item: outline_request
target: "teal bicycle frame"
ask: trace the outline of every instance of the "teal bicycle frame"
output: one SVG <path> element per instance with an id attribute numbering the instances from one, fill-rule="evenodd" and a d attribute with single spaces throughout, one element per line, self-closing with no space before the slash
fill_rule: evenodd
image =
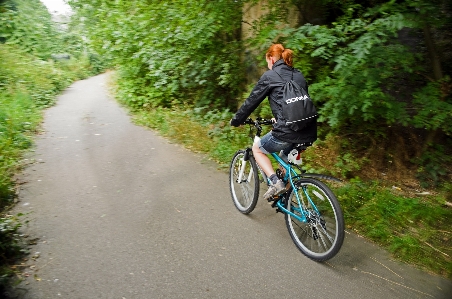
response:
<path id="1" fill-rule="evenodd" d="M 340 181 L 339 179 L 325 175 L 317 174 L 301 174 L 297 173 L 293 167 L 288 163 L 283 160 L 277 153 L 271 153 L 270 155 L 277 161 L 279 165 L 285 169 L 285 174 L 282 179 L 285 184 L 290 183 L 292 190 L 297 190 L 293 180 L 297 178 L 309 177 L 318 178 L 322 178 L 331 180 L 336 181 Z M 302 209 L 301 201 L 298 192 L 294 192 L 297 199 L 298 205 L 299 208 L 295 207 L 291 208 L 300 214 L 299 215 L 285 208 L 282 201 L 285 197 L 290 195 L 285 192 L 279 196 L 279 200 L 276 200 L 276 204 L 272 205 L 273 207 L 277 207 L 279 211 L 285 214 L 288 214 L 295 218 L 301 222 L 306 223 L 308 222 L 308 218 L 306 216 L 308 212 Z M 314 210 L 320 215 L 322 215 L 314 203 L 311 199 L 308 193 L 304 190 L 304 194 Z M 260 167 L 261 166 L 257 165 L 260 172 L 264 180 L 269 186 L 270 182 L 267 176 Z M 260 138 L 260 127 L 255 137 L 256 138 Z M 251 147 L 247 149 L 251 152 Z"/>
<path id="2" fill-rule="evenodd" d="M 290 183 L 292 190 L 296 190 L 293 179 L 302 177 L 292 168 L 290 164 L 286 163 L 280 156 L 275 153 L 271 153 L 271 155 L 278 163 L 280 165 L 285 169 L 285 174 L 283 178 L 284 183 Z M 305 215 L 307 213 L 300 208 L 294 208 L 299 214 L 299 215 L 292 212 L 285 208 L 282 199 L 289 194 L 285 193 L 280 196 L 281 197 L 277 200 L 276 205 L 282 213 L 289 214 L 293 217 L 300 221 L 306 223 L 307 219 Z M 314 209 L 319 212 L 317 208 L 314 203 L 310 199 L 307 193 L 304 193 Z M 299 207 L 302 207 L 298 192 L 295 192 Z M 267 184 L 269 184 L 268 177 L 267 179 Z"/>
<path id="3" fill-rule="evenodd" d="M 319 180 L 323 179 L 341 182 L 341 180 L 327 175 L 304 172 L 297 162 L 291 160 L 297 153 L 291 152 L 288 161 L 276 153 L 271 153 L 270 156 L 278 163 L 279 167 L 276 171 L 276 175 L 283 181 L 286 187 L 286 191 L 270 201 L 271 206 L 284 215 L 287 228 L 292 239 L 297 248 L 305 255 L 315 261 L 325 261 L 335 256 L 341 248 L 344 238 L 344 218 L 339 202 L 329 187 Z M 259 195 L 259 184 L 263 182 L 270 186 L 270 180 L 252 156 L 252 148 L 250 146 L 236 152 L 231 162 L 229 183 L 232 197 L 234 204 L 241 213 L 248 214 L 255 208 Z M 261 119 L 247 119 L 244 124 L 250 124 L 250 136 L 254 140 L 254 144 L 259 141 L 262 130 L 262 125 L 271 125 L 274 121 Z M 294 148 L 301 153 L 309 144 L 296 144 Z M 257 130 L 253 135 L 253 127 Z"/>

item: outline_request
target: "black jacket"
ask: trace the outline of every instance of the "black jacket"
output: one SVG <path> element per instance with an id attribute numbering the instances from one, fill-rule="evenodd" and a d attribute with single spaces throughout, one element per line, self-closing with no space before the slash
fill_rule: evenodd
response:
<path id="1" fill-rule="evenodd" d="M 282 117 L 282 93 L 280 92 L 286 81 L 290 80 L 293 73 L 293 80 L 308 92 L 308 87 L 305 78 L 299 70 L 287 66 L 281 58 L 273 65 L 272 70 L 269 70 L 263 74 L 249 96 L 231 120 L 231 125 L 238 126 L 242 124 L 267 96 L 269 100 L 272 112 L 277 122 L 273 126 L 272 135 L 282 141 L 293 143 L 301 143 L 314 142 L 317 138 L 317 126 L 316 121 L 312 121 L 301 131 L 297 132 L 292 130 L 285 125 L 285 121 Z M 285 80 L 284 82 L 281 77 Z"/>

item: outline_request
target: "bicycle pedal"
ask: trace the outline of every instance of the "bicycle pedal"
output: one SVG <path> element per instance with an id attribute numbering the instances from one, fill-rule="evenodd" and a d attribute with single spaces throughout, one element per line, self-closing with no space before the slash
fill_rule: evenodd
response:
<path id="1" fill-rule="evenodd" d="M 278 200 L 276 199 L 278 198 L 270 198 L 272 199 L 268 199 L 267 202 L 267 203 L 271 205 Z"/>

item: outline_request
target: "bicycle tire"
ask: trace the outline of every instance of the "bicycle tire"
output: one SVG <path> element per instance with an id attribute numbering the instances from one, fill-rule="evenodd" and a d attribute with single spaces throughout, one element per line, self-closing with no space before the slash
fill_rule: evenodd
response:
<path id="1" fill-rule="evenodd" d="M 333 192 L 323 183 L 315 179 L 309 178 L 300 178 L 295 183 L 296 188 L 294 188 L 286 200 L 286 209 L 298 216 L 302 215 L 301 214 L 295 192 L 299 192 L 300 202 L 306 212 L 304 215 L 306 218 L 306 223 L 297 218 L 289 214 L 285 214 L 286 225 L 290 235 L 297 248 L 306 256 L 315 261 L 321 262 L 330 259 L 336 255 L 342 246 L 345 234 L 344 220 L 342 211 L 339 203 Z M 307 200 L 308 195 L 311 201 Z"/>
<path id="2" fill-rule="evenodd" d="M 244 161 L 246 150 L 238 150 L 233 157 L 230 166 L 229 182 L 232 199 L 235 206 L 241 213 L 248 214 L 253 211 L 257 203 L 259 195 L 259 179 L 257 165 L 254 158 L 250 154 L 248 161 Z M 244 176 L 239 183 L 239 172 L 243 164 L 241 163 L 246 163 L 245 165 Z"/>

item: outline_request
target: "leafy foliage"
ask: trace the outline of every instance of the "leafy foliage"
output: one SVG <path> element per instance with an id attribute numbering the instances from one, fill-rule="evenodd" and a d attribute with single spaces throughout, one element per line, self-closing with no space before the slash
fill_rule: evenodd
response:
<path id="1" fill-rule="evenodd" d="M 310 83 L 310 93 L 319 108 L 320 120 L 333 132 L 346 132 L 371 135 L 370 138 L 377 139 L 390 143 L 385 136 L 392 136 L 403 126 L 405 135 L 418 135 L 423 137 L 406 142 L 421 142 L 425 144 L 422 152 L 416 151 L 406 160 L 408 149 L 392 154 L 401 156 L 405 163 L 429 161 L 430 169 L 437 169 L 436 173 L 431 172 L 425 176 L 433 175 L 438 180 L 445 180 L 452 172 L 445 167 L 445 157 L 451 154 L 450 150 L 433 152 L 439 156 L 436 165 L 431 164 L 434 160 L 423 157 L 431 143 L 448 144 L 452 137 L 449 121 L 452 116 L 452 85 L 450 81 L 452 56 L 444 43 L 452 41 L 449 31 L 452 7 L 443 0 L 371 1 L 365 6 L 362 2 L 325 0 L 318 4 L 325 16 L 322 24 L 283 25 L 286 17 L 273 13 L 278 1 L 270 1 L 269 15 L 258 23 L 255 38 L 248 43 L 253 47 L 261 50 L 273 42 L 281 42 L 296 52 L 295 67 L 301 69 Z M 356 139 L 357 143 L 345 150 L 338 162 L 349 159 L 353 147 L 361 150 L 360 139 Z M 309 1 L 286 1 L 298 6 L 301 15 Z M 439 55 L 443 49 L 447 55 Z M 420 164 L 420 170 L 425 168 Z"/>
<path id="2" fill-rule="evenodd" d="M 452 111 L 450 72 L 452 64 L 452 54 L 438 59 L 428 53 L 440 53 L 451 39 L 447 32 L 450 24 L 450 7 L 442 0 L 369 1 L 365 3 L 354 1 L 322 0 L 315 3 L 303 0 L 267 1 L 265 5 L 258 1 L 216 1 L 214 5 L 209 1 L 173 1 L 169 3 L 156 3 L 159 1 L 106 1 L 70 0 L 77 13 L 77 17 L 88 33 L 90 44 L 100 53 L 118 66 L 120 77 L 118 94 L 121 101 L 134 109 L 188 105 L 235 109 L 240 95 L 248 88 L 243 82 L 243 70 L 257 62 L 244 54 L 240 33 L 240 22 L 243 5 L 262 5 L 266 14 L 254 23 L 254 37 L 246 42 L 249 53 L 262 53 L 273 42 L 282 42 L 296 52 L 295 66 L 303 71 L 310 83 L 310 92 L 320 109 L 320 120 L 331 132 L 351 132 L 370 135 L 368 140 L 384 140 L 390 144 L 389 136 L 395 136 L 393 128 L 403 127 L 427 140 L 424 150 L 414 152 L 406 158 L 405 152 L 399 154 L 405 163 L 427 161 L 422 156 L 429 144 L 452 138 L 449 123 Z M 353 159 L 364 148 L 358 144 L 350 144 L 351 148 L 345 150 L 338 159 L 338 164 L 354 160 L 367 161 L 361 158 Z M 316 12 L 318 21 L 314 24 L 306 23 L 309 8 Z M 263 105 L 256 114 L 269 115 L 268 105 Z M 436 173 L 442 180 L 451 174 L 449 170 Z M 298 22 L 294 22 L 293 6 L 299 10 Z M 352 169 L 359 170 L 362 165 L 347 164 Z M 406 144 L 420 141 L 407 139 Z M 428 35 L 436 38 L 432 42 Z"/>
<path id="3" fill-rule="evenodd" d="M 372 131 L 371 140 L 383 140 L 394 135 L 391 128 L 404 127 L 422 136 L 428 144 L 451 138 L 451 130 L 448 124 L 452 111 L 450 74 L 452 55 L 445 56 L 439 63 L 443 65 L 442 70 L 434 67 L 436 60 L 428 55 L 438 46 L 436 53 L 445 48 L 448 39 L 447 30 L 450 20 L 450 7 L 440 0 L 370 1 L 365 3 L 354 1 L 323 0 L 316 3 L 302 0 L 271 1 L 263 9 L 268 13 L 254 24 L 255 37 L 246 42 L 252 53 L 262 53 L 272 42 L 281 41 L 296 52 L 295 66 L 302 70 L 310 83 L 310 92 L 320 109 L 321 121 L 333 132 L 355 132 L 362 135 Z M 134 109 L 188 105 L 235 109 L 238 98 L 246 88 L 243 83 L 243 69 L 256 62 L 246 56 L 244 63 L 238 58 L 244 54 L 239 32 L 243 4 L 253 5 L 260 1 L 216 1 L 214 5 L 209 1 L 173 1 L 169 3 L 156 3 L 159 1 L 143 1 L 71 0 L 71 4 L 76 9 L 80 27 L 86 29 L 90 43 L 96 50 L 118 67 L 120 76 L 118 94 L 121 101 Z M 313 8 L 324 19 L 315 25 L 304 23 L 307 8 Z M 356 152 L 363 152 L 359 145 L 354 154 L 347 148 L 338 159 L 338 164 L 354 160 L 367 161 L 361 158 L 353 159 Z M 422 152 L 417 151 L 404 161 L 427 161 Z M 297 24 L 287 19 L 294 16 L 290 4 L 297 8 L 302 16 Z M 268 105 L 263 105 L 256 113 L 269 116 Z M 437 40 L 430 42 L 422 32 L 431 32 Z M 434 174 L 443 179 L 451 173 L 447 171 Z M 358 170 L 362 166 L 346 163 L 353 169 Z M 441 164 L 432 168 L 439 169 Z"/>
<path id="4" fill-rule="evenodd" d="M 447 175 L 447 168 L 444 167 L 444 165 L 449 165 L 452 161 L 452 157 L 446 153 L 445 147 L 440 144 L 436 144 L 430 146 L 423 154 L 421 157 L 415 159 L 414 162 L 420 166 L 417 171 L 417 176 L 420 180 L 423 187 L 435 186 L 436 187 L 440 184 L 441 178 Z"/>
<path id="5" fill-rule="evenodd" d="M 62 47 L 61 37 L 58 33 L 55 23 L 51 20 L 51 16 L 42 2 L 38 0 L 7 0 L 1 7 L 2 12 L 0 15 L 0 38 L 4 39 L 9 44 L 17 45 L 22 49 L 44 60 L 49 59 L 52 53 L 58 53 Z"/>
<path id="6" fill-rule="evenodd" d="M 173 1 L 169 2 L 153 1 L 97 1 L 79 0 L 70 2 L 79 16 L 84 17 L 84 25 L 87 29 L 91 45 L 100 53 L 110 58 L 118 67 L 120 72 L 119 93 L 122 100 L 133 108 L 162 106 L 167 107 L 179 103 L 195 104 L 196 106 L 235 107 L 235 99 L 241 87 L 242 70 L 240 64 L 241 45 L 240 39 L 241 1 Z"/>
<path id="7" fill-rule="evenodd" d="M 287 47 L 294 49 L 299 53 L 310 53 L 310 57 L 301 57 L 319 62 L 329 67 L 331 71 L 326 74 L 322 72 L 315 75 L 306 74 L 314 78 L 309 90 L 322 104 L 321 121 L 326 121 L 331 127 L 336 128 L 352 123 L 370 126 L 385 124 L 420 125 L 416 118 L 412 120 L 407 110 L 408 105 L 398 97 L 392 96 L 399 91 L 397 82 L 405 76 L 421 70 L 419 66 L 419 56 L 397 40 L 397 34 L 402 28 L 413 27 L 412 21 L 406 19 L 403 14 L 397 13 L 377 18 L 371 14 L 367 18 L 350 20 L 346 23 L 336 23 L 330 28 L 324 25 L 313 25 L 307 24 L 297 28 L 288 28 L 282 31 L 273 32 L 273 35 L 266 37 L 268 40 L 283 39 Z M 429 84 L 430 100 L 442 101 L 438 95 L 440 83 L 434 87 Z M 444 114 L 437 119 L 442 120 L 452 112 L 451 104 L 443 102 Z M 304 69 L 305 60 L 297 60 L 295 66 Z M 409 107 L 423 113 L 422 106 L 412 107 L 415 102 Z M 435 127 L 444 127 L 447 133 L 450 128 L 445 128 L 445 122 L 439 123 Z M 423 98 L 420 103 L 430 102 Z M 285 37 L 280 37 L 282 32 Z"/>
<path id="8" fill-rule="evenodd" d="M 96 53 L 87 46 L 83 36 L 82 30 L 73 23 L 70 27 L 54 22 L 50 14 L 44 4 L 39 0 L 3 0 L 0 4 L 0 43 L 4 43 L 11 46 L 15 49 L 19 49 L 43 61 L 49 61 L 54 54 L 65 54 L 70 57 L 69 61 L 58 63 L 63 64 L 57 67 L 75 69 L 77 64 L 81 65 L 77 71 L 84 70 L 84 74 L 78 72 L 77 76 L 84 77 L 104 71 L 106 66 Z"/>
<path id="9" fill-rule="evenodd" d="M 0 183 L 0 208 L 7 204 L 12 202 L 14 187 L 10 179 L 17 169 L 17 161 L 21 156 L 21 152 L 31 146 L 31 142 L 30 135 L 35 132 L 36 127 L 41 117 L 35 105 L 31 99 L 25 95 L 7 96 L 0 94 L 0 149 L 1 153 L 0 158 L 0 172 L 1 176 Z"/>

